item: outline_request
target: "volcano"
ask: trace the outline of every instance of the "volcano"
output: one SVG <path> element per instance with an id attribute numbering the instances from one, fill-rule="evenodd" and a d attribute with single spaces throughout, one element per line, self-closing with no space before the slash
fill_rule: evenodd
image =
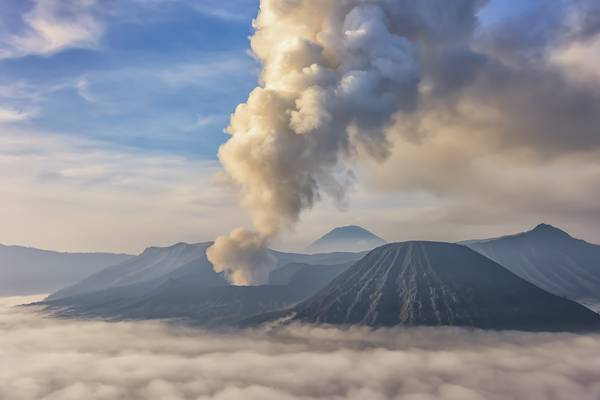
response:
<path id="1" fill-rule="evenodd" d="M 579 304 L 547 292 L 519 277 L 497 263 L 462 245 L 432 242 L 406 242 L 382 246 L 372 251 L 314 296 L 294 307 L 287 315 L 292 321 L 321 324 L 360 325 L 383 327 L 400 325 L 453 326 L 463 326 L 490 329 L 543 330 L 554 331 L 599 328 L 600 316 Z"/>

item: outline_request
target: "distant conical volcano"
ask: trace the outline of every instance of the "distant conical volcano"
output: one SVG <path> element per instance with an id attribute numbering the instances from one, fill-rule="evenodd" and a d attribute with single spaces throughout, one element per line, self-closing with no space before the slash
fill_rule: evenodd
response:
<path id="1" fill-rule="evenodd" d="M 500 238 L 465 242 L 467 246 L 501 264 L 519 276 L 550 292 L 585 304 L 600 311 L 600 246 L 592 244 L 574 238 L 562 230 L 547 224 L 541 224 L 530 231 Z"/>
<path id="2" fill-rule="evenodd" d="M 384 326 L 407 325 L 440 325 L 476 327 L 490 329 L 561 330 L 597 327 L 600 320 L 597 314 L 576 303 L 551 294 L 520 278 L 495 262 L 462 245 L 428 242 L 407 242 L 388 245 L 375 249 L 313 297 L 305 301 L 292 310 L 293 320 L 302 322 L 353 325 Z"/>
<path id="3" fill-rule="evenodd" d="M 311 253 L 342 252 L 356 252 L 369 250 L 387 243 L 385 240 L 363 228 L 358 226 L 347 226 L 335 228 L 316 241 L 311 244 L 305 251 Z"/>

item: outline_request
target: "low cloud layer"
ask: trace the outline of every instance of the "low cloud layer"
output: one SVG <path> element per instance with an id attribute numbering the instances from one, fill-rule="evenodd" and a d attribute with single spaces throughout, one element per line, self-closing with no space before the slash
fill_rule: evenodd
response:
<path id="1" fill-rule="evenodd" d="M 81 399 L 100 400 L 259 399 L 263 400 L 330 399 L 405 399 L 409 400 L 456 399 L 567 399 L 592 400 L 600 397 L 600 335 L 504 333 L 449 329 L 399 329 L 372 331 L 360 328 L 343 331 L 338 329 L 297 326 L 275 332 L 260 330 L 217 335 L 195 329 L 168 327 L 160 323 L 114 323 L 53 320 L 30 311 L 10 309 L 6 307 L 29 299 L 0 300 L 0 334 L 2 341 L 0 354 L 0 398 L 12 400 L 59 400 Z"/>

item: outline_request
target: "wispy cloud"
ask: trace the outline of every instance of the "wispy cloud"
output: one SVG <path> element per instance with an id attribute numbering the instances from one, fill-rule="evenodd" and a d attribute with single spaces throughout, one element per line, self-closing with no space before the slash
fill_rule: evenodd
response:
<path id="1" fill-rule="evenodd" d="M 227 120 L 227 116 L 225 115 L 200 115 L 197 119 L 195 125 L 197 127 L 204 127 L 223 123 Z"/>
<path id="2" fill-rule="evenodd" d="M 0 58 L 12 58 L 30 55 L 50 55 L 68 48 L 93 48 L 97 46 L 105 28 L 95 14 L 96 0 L 36 0 L 32 9 L 22 15 L 22 25 L 18 31 L 10 34 L 5 34 L 4 38 L 0 38 Z"/>
<path id="3" fill-rule="evenodd" d="M 258 67 L 250 57 L 237 54 L 222 55 L 216 54 L 213 60 L 205 60 L 193 63 L 183 63 L 158 71 L 159 77 L 164 83 L 175 86 L 188 85 L 214 85 L 217 78 L 219 82 L 229 79 L 251 78 L 258 74 Z"/>
<path id="4" fill-rule="evenodd" d="M 168 5 L 184 5 L 199 13 L 227 21 L 250 21 L 257 13 L 259 0 L 229 0 L 225 1 L 217 0 L 204 0 L 200 1 L 192 0 L 133 0 L 133 1 L 146 7 L 154 7 Z"/>
<path id="5" fill-rule="evenodd" d="M 11 123 L 24 121 L 29 119 L 33 116 L 33 112 L 29 111 L 25 111 L 7 108 L 0 106 L 0 124 L 5 123 Z"/>
<path id="6" fill-rule="evenodd" d="M 221 89 L 233 86 L 234 82 L 245 83 L 254 78 L 256 72 L 256 67 L 252 59 L 244 54 L 232 53 L 219 53 L 211 55 L 210 59 L 202 58 L 188 62 L 170 60 L 164 64 L 152 66 L 126 66 L 104 71 L 86 73 L 70 84 L 76 90 L 78 95 L 89 103 L 96 103 L 101 105 L 118 107 L 118 93 L 126 94 L 128 98 L 140 93 L 142 97 L 149 95 L 145 91 L 152 91 L 156 97 L 161 94 L 165 96 L 169 90 L 187 89 L 195 87 Z"/>
<path id="7" fill-rule="evenodd" d="M 213 183 L 213 177 L 220 169 L 216 162 L 196 160 L 169 154 L 137 151 L 129 148 L 79 137 L 21 130 L 1 129 L 0 134 L 0 195 L 2 202 L 0 217 L 4 228 L 0 234 L 0 241 L 66 250 L 116 250 L 136 252 L 151 244 L 170 244 L 184 240 L 192 242 L 211 239 L 221 229 L 235 225 L 242 216 L 235 208 L 234 196 Z M 82 230 L 83 225 L 91 228 Z"/>
<path id="8" fill-rule="evenodd" d="M 90 103 L 98 103 L 100 102 L 91 90 L 90 87 L 90 80 L 86 77 L 81 77 L 75 84 L 76 92 L 77 90 L 78 95 L 86 101 Z"/>
<path id="9" fill-rule="evenodd" d="M 191 2 L 192 6 L 197 11 L 220 19 L 234 21 L 246 21 L 252 18 L 256 15 L 258 8 L 258 0 L 230 0 L 226 2 L 217 0 L 205 0 L 201 2 Z"/>

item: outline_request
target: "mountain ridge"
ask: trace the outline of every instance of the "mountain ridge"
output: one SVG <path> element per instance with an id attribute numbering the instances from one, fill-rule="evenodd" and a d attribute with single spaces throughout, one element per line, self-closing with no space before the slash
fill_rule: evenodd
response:
<path id="1" fill-rule="evenodd" d="M 63 251 L 46 249 L 23 245 L 18 245 L 6 244 L 0 243 L 0 249 L 30 250 L 43 253 L 48 253 L 60 255 L 83 255 L 116 256 L 132 257 L 135 255 L 121 252 L 97 251 Z"/>
<path id="2" fill-rule="evenodd" d="M 561 238 L 568 238 L 594 246 L 600 246 L 600 244 L 593 243 L 573 236 L 566 231 L 553 225 L 545 223 L 541 223 L 529 230 L 521 232 L 494 237 L 490 238 L 466 240 L 457 242 L 458 244 L 467 245 L 473 243 L 483 243 L 503 239 L 518 238 L 532 236 L 542 237 L 543 234 L 547 238 L 553 237 L 554 239 Z"/>
<path id="3" fill-rule="evenodd" d="M 110 266 L 124 261 L 132 257 L 128 254 L 106 253 L 77 253 L 61 252 L 16 245 L 0 245 L 0 295 L 22 295 L 46 293 L 52 292 L 76 282 L 91 274 Z"/>
<path id="4" fill-rule="evenodd" d="M 580 302 L 600 311 L 600 246 L 574 237 L 560 229 L 548 224 L 540 224 L 533 229 L 522 233 L 496 238 L 461 242 L 465 245 L 502 265 L 517 275 L 554 294 Z"/>
<path id="5" fill-rule="evenodd" d="M 182 318 L 210 324 L 242 317 L 241 313 L 260 313 L 290 306 L 313 294 L 363 254 L 342 252 L 310 255 L 272 251 L 277 260 L 277 268 L 273 275 L 281 275 L 278 284 L 270 284 L 251 289 L 232 287 L 221 273 L 216 273 L 207 258 L 205 250 L 212 242 L 195 244 L 180 243 L 162 248 L 152 247 L 122 264 L 110 267 L 87 278 L 72 286 L 54 293 L 40 304 L 55 315 L 69 317 L 120 319 L 145 319 L 168 318 L 170 308 L 173 318 Z M 293 267 L 293 263 L 300 263 L 300 268 Z M 218 315 L 217 310 L 230 315 Z M 275 297 L 269 300 L 268 293 Z M 242 306 L 240 302 L 251 302 Z M 263 288 L 267 294 L 260 293 Z M 215 295 L 212 300 L 209 294 Z"/>
<path id="6" fill-rule="evenodd" d="M 291 322 L 348 325 L 365 325 L 375 327 L 403 325 L 462 326 L 490 329 L 547 330 L 567 330 L 591 327 L 597 328 L 600 323 L 600 317 L 577 303 L 555 296 L 520 278 L 497 263 L 462 245 L 440 242 L 412 241 L 385 245 L 372 251 L 318 293 L 287 312 Z"/>

